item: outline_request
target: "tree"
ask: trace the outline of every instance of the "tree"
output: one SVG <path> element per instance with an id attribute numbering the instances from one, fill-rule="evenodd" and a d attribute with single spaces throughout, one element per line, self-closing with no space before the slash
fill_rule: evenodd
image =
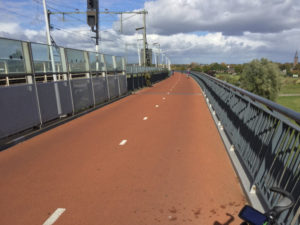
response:
<path id="1" fill-rule="evenodd" d="M 280 70 L 283 71 L 285 70 L 286 71 L 286 75 L 288 76 L 292 76 L 292 74 L 291 70 L 293 66 L 291 63 L 283 63 L 285 64 L 280 64 L 278 65 Z"/>
<path id="2" fill-rule="evenodd" d="M 281 74 L 279 69 L 277 65 L 264 58 L 260 60 L 254 60 L 249 63 L 245 65 L 243 72 L 241 76 L 241 87 L 251 92 L 256 94 L 274 101 L 276 98 L 280 89 L 281 83 Z"/>
<path id="3" fill-rule="evenodd" d="M 190 70 L 197 71 L 201 72 L 202 71 L 201 66 L 200 64 L 193 62 L 189 65 L 190 66 L 188 67 L 192 69 Z"/>
<path id="4" fill-rule="evenodd" d="M 239 64 L 235 64 L 237 65 L 234 65 L 234 69 L 237 74 L 241 74 L 243 70 L 243 65 Z"/>
<path id="5" fill-rule="evenodd" d="M 220 64 L 220 70 L 227 71 L 228 69 L 227 65 L 223 62 Z"/>
<path id="6" fill-rule="evenodd" d="M 205 73 L 206 73 L 211 70 L 210 66 L 209 65 L 205 65 L 202 67 L 202 71 Z"/>
<path id="7" fill-rule="evenodd" d="M 220 64 L 216 63 L 212 63 L 210 66 L 211 70 L 219 71 L 223 69 L 222 68 Z"/>

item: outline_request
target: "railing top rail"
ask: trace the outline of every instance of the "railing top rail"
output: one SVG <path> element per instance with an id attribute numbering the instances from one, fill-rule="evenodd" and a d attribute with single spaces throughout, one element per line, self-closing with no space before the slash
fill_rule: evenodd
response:
<path id="1" fill-rule="evenodd" d="M 235 86 L 226 82 L 213 77 L 201 72 L 201 73 L 193 71 L 192 72 L 193 74 L 198 75 L 200 74 L 207 77 L 208 78 L 215 81 L 216 82 L 226 86 L 236 91 L 237 91 L 243 95 L 247 96 L 253 100 L 261 103 L 265 105 L 270 109 L 278 112 L 288 117 L 293 120 L 295 120 L 300 126 L 300 113 L 294 111 L 290 109 L 280 105 L 272 101 L 252 93 L 241 88 Z"/>

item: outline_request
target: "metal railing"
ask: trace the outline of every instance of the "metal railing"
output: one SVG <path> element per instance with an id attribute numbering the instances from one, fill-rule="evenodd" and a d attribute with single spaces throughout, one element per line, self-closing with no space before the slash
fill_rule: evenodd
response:
<path id="1" fill-rule="evenodd" d="M 290 121 L 290 119 L 300 123 L 300 114 L 261 97 L 205 74 L 193 72 L 191 74 L 201 87 L 207 99 L 213 110 L 220 121 L 226 134 L 230 141 L 251 183 L 251 189 L 256 191 L 266 209 L 270 208 L 276 204 L 279 199 L 278 195 L 270 192 L 270 187 L 275 186 L 282 188 L 292 194 L 296 202 L 295 206 L 290 210 L 283 213 L 280 218 L 280 224 L 286 224 L 299 225 L 300 191 L 300 127 Z"/>
<path id="2" fill-rule="evenodd" d="M 163 79 L 168 72 L 160 68 L 152 67 L 141 67 L 125 64 L 125 58 L 118 56 L 114 56 L 93 52 L 60 47 L 3 38 L 0 38 L 0 132 L 0 146 L 2 140 L 10 136 L 28 129 L 36 127 L 41 127 L 51 121 L 73 115 L 127 94 L 129 90 L 127 74 L 133 81 L 145 79 L 145 74 L 153 74 L 154 78 L 158 73 L 159 79 Z M 145 86 L 143 82 L 138 85 L 132 86 L 133 90 Z M 135 75 L 139 77 L 132 77 Z"/>

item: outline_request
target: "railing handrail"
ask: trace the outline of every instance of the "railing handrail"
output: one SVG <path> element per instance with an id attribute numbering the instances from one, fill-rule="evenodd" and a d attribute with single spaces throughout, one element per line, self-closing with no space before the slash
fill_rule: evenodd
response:
<path id="1" fill-rule="evenodd" d="M 201 71 L 201 75 L 203 75 L 211 79 L 236 91 L 250 98 L 255 101 L 259 102 L 265 105 L 270 109 L 278 112 L 286 116 L 295 121 L 300 125 L 300 113 L 299 113 L 288 108 L 278 104 L 272 101 L 252 93 L 241 88 L 235 86 L 224 81 L 218 79 L 202 72 Z M 197 74 L 199 74 L 199 72 L 192 71 L 192 73 Z"/>
<path id="2" fill-rule="evenodd" d="M 300 142 L 300 127 L 287 120 L 292 119 L 299 121 L 299 113 L 294 112 L 271 101 L 203 73 L 192 72 L 192 76 L 202 88 L 209 108 L 216 119 L 216 124 L 220 131 L 225 131 L 222 136 L 228 138 L 227 144 L 229 155 L 233 155 L 241 165 L 236 171 L 242 170 L 246 173 L 240 177 L 246 177 L 247 181 L 243 183 L 244 190 L 250 199 L 254 196 L 252 190 L 257 193 L 255 200 L 251 203 L 258 207 L 263 207 L 266 211 L 272 208 L 279 200 L 277 195 L 270 194 L 270 187 L 274 186 L 279 187 L 288 192 L 297 200 L 294 207 L 280 215 L 278 224 L 292 224 L 299 225 L 297 211 L 300 205 L 299 189 L 300 191 L 299 168 L 300 156 L 299 152 Z M 297 220 L 296 223 L 291 222 Z"/>

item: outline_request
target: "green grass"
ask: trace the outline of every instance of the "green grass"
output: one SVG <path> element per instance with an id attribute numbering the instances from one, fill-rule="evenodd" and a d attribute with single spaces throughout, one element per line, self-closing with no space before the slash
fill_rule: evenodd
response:
<path id="1" fill-rule="evenodd" d="M 239 86 L 240 75 L 223 74 L 216 74 L 216 78 L 221 79 L 219 80 L 223 80 L 227 82 L 236 86 Z"/>
<path id="2" fill-rule="evenodd" d="M 298 78 L 285 77 L 282 81 L 282 84 L 281 89 L 279 94 L 300 94 L 300 79 Z M 300 96 L 279 96 L 276 100 L 277 103 L 293 110 L 297 112 L 300 112 Z"/>
<path id="3" fill-rule="evenodd" d="M 282 78 L 282 84 L 281 89 L 279 94 L 300 94 L 300 78 L 297 78 L 286 77 Z M 293 110 L 297 112 L 300 112 L 300 96 L 279 96 L 276 100 L 277 103 Z M 234 85 L 238 86 L 239 84 L 240 75 L 220 74 L 216 74 L 217 78 L 225 81 Z"/>
<path id="4" fill-rule="evenodd" d="M 277 103 L 293 110 L 297 112 L 300 112 L 300 96 L 279 96 L 276 101 Z"/>
<path id="5" fill-rule="evenodd" d="M 300 78 L 296 78 L 286 77 L 288 78 L 284 78 L 282 84 L 280 92 L 280 94 L 300 94 Z"/>

